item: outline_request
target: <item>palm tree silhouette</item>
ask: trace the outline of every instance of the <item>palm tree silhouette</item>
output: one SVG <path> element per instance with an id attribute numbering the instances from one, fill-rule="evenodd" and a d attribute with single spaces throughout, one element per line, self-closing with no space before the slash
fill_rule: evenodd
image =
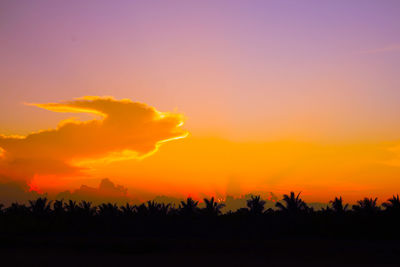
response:
<path id="1" fill-rule="evenodd" d="M 388 199 L 389 200 L 381 205 L 384 206 L 386 210 L 386 211 L 391 212 L 400 213 L 400 199 L 398 194 L 395 196 L 394 194 L 392 198 Z"/>
<path id="2" fill-rule="evenodd" d="M 65 210 L 68 214 L 73 215 L 77 213 L 79 208 L 77 204 L 76 205 L 76 201 L 69 200 L 67 204 L 66 202 L 64 207 L 65 209 Z"/>
<path id="3" fill-rule="evenodd" d="M 365 197 L 363 200 L 358 200 L 356 205 L 353 205 L 353 210 L 356 212 L 362 213 L 370 215 L 377 213 L 380 209 L 379 205 L 378 207 L 377 204 L 377 198 L 374 199 Z"/>
<path id="4" fill-rule="evenodd" d="M 81 211 L 81 213 L 85 216 L 91 216 L 95 214 L 97 210 L 97 207 L 93 207 L 91 202 L 85 201 L 81 201 L 78 206 Z"/>
<path id="5" fill-rule="evenodd" d="M 256 215 L 260 215 L 264 211 L 266 202 L 264 200 L 263 201 L 259 195 L 257 196 L 250 196 L 252 197 L 248 200 L 247 201 L 247 206 L 249 210 L 250 214 Z"/>
<path id="6" fill-rule="evenodd" d="M 100 216 L 109 217 L 115 217 L 119 215 L 120 213 L 120 211 L 117 205 L 116 204 L 108 203 L 102 203 L 102 204 L 98 206 L 98 213 Z"/>
<path id="7" fill-rule="evenodd" d="M 160 207 L 161 205 L 158 203 L 154 201 L 148 201 L 147 204 L 148 215 L 152 216 L 156 216 L 159 215 Z"/>
<path id="8" fill-rule="evenodd" d="M 330 203 L 332 206 L 333 213 L 334 212 L 338 214 L 343 214 L 347 211 L 348 207 L 348 204 L 343 205 L 343 202 L 342 197 L 335 197 L 335 199 L 330 201 Z"/>
<path id="9" fill-rule="evenodd" d="M 57 215 L 59 215 L 65 212 L 64 202 L 61 198 L 61 200 L 55 200 L 53 204 L 53 213 Z"/>
<path id="10" fill-rule="evenodd" d="M 154 201 L 149 201 L 145 203 L 143 203 L 137 207 L 136 206 L 136 211 L 138 215 L 143 216 L 165 216 L 169 214 L 170 210 L 170 204 L 158 203 Z"/>
<path id="11" fill-rule="evenodd" d="M 283 198 L 283 202 L 285 202 L 285 205 L 280 202 L 276 202 L 276 207 L 282 211 L 287 212 L 291 214 L 295 214 L 309 210 L 307 205 L 300 197 L 301 192 L 300 191 L 296 197 L 294 192 L 290 192 L 290 196 L 285 194 L 284 194 Z"/>
<path id="12" fill-rule="evenodd" d="M 45 197 L 41 198 L 40 196 L 38 199 L 29 201 L 29 209 L 32 214 L 38 216 L 42 216 L 50 214 L 51 210 L 51 205 L 52 201 L 50 201 Z"/>
<path id="13" fill-rule="evenodd" d="M 140 216 L 145 216 L 149 215 L 148 205 L 147 207 L 145 203 L 143 203 L 141 204 L 140 205 L 136 207 L 136 214 Z"/>
<path id="14" fill-rule="evenodd" d="M 335 236 L 352 239 L 361 237 L 384 238 L 399 238 L 400 196 L 395 194 L 383 204 L 386 212 L 380 212 L 380 208 L 377 203 L 377 198 L 365 198 L 357 202 L 349 212 L 349 204 L 344 203 L 342 197 L 336 197 L 332 200 L 326 210 L 313 212 L 301 198 L 299 193 L 291 192 L 275 205 L 281 212 L 273 210 L 265 211 L 265 202 L 259 195 L 248 198 L 245 207 L 218 217 L 224 204 L 216 201 L 214 197 L 204 199 L 205 206 L 199 209 L 198 202 L 189 197 L 179 205 L 179 209 L 171 208 L 170 204 L 159 203 L 155 201 L 148 201 L 138 206 L 127 204 L 120 207 L 112 203 L 103 203 L 98 206 L 93 206 L 91 202 L 85 201 L 77 202 L 70 200 L 66 203 L 62 200 L 49 201 L 47 197 L 42 197 L 29 201 L 27 205 L 15 203 L 5 209 L 0 203 L 0 234 L 6 233 L 66 233 L 82 234 L 113 233 L 142 237 L 170 236 L 192 236 L 207 235 L 211 237 L 215 235 L 222 236 L 240 235 L 246 238 L 256 236 L 262 238 L 272 235 L 309 235 L 315 237 Z"/>
<path id="15" fill-rule="evenodd" d="M 126 203 L 126 205 L 120 207 L 121 212 L 123 216 L 130 217 L 134 215 L 136 210 L 136 206 L 135 205 L 131 205 L 128 203 Z"/>
<path id="16" fill-rule="evenodd" d="M 181 203 L 179 206 L 179 212 L 181 215 L 188 216 L 192 216 L 196 214 L 198 210 L 198 201 L 194 201 L 191 197 L 188 197 L 186 201 L 181 201 Z"/>
<path id="17" fill-rule="evenodd" d="M 28 206 L 27 208 L 25 204 L 20 204 L 16 202 L 14 202 L 6 209 L 6 213 L 8 214 L 20 216 L 25 215 L 27 215 L 29 211 Z"/>
<path id="18" fill-rule="evenodd" d="M 170 212 L 171 208 L 171 204 L 170 203 L 166 204 L 165 203 L 161 203 L 160 205 L 159 203 L 158 211 L 159 215 L 163 216 L 167 216 Z"/>
<path id="19" fill-rule="evenodd" d="M 203 210 L 204 214 L 211 216 L 216 216 L 220 214 L 221 214 L 221 210 L 224 206 L 225 208 L 225 204 L 216 202 L 214 199 L 214 197 L 213 197 L 210 199 L 204 198 L 204 202 L 206 206 Z"/>

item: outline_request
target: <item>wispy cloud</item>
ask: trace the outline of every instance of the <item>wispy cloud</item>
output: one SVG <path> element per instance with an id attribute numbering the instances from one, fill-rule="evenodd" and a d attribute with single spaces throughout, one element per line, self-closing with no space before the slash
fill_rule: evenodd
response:
<path id="1" fill-rule="evenodd" d="M 395 44 L 387 46 L 386 46 L 374 49 L 364 50 L 359 53 L 361 54 L 374 54 L 378 53 L 393 52 L 399 52 L 400 50 L 400 44 Z"/>

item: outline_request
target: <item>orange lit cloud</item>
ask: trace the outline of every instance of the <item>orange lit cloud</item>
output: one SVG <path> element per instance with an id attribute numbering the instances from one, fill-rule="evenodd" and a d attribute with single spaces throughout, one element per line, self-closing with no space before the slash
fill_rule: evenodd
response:
<path id="1" fill-rule="evenodd" d="M 104 163 L 127 159 L 142 158 L 154 153 L 163 142 L 186 137 L 188 133 L 181 128 L 183 121 L 183 115 L 174 113 L 160 112 L 154 108 L 142 103 L 132 101 L 127 99 L 117 100 L 110 97 L 94 97 L 90 96 L 76 99 L 72 101 L 65 101 L 58 103 L 28 104 L 56 112 L 100 114 L 101 118 L 88 121 L 67 120 L 60 123 L 56 129 L 44 130 L 24 136 L 0 136 L 0 174 L 13 180 L 27 181 L 35 175 L 51 175 L 68 176 L 84 174 L 83 170 L 99 162 Z"/>

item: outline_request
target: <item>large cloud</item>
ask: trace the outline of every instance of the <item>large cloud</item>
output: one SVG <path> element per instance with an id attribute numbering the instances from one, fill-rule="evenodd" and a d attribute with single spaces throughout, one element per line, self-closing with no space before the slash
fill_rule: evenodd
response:
<path id="1" fill-rule="evenodd" d="M 159 112 L 154 108 L 142 103 L 134 102 L 130 100 L 116 100 L 110 97 L 84 97 L 70 101 L 66 101 L 58 103 L 36 104 L 30 104 L 35 106 L 56 112 L 89 113 L 100 115 L 102 118 L 83 122 L 82 121 L 68 120 L 61 122 L 56 129 L 45 130 L 22 137 L 14 137 L 0 136 L 0 175 L 21 180 L 28 180 L 35 175 L 72 175 L 82 173 L 82 169 L 87 167 L 96 162 L 105 162 L 130 158 L 140 158 L 149 155 L 155 151 L 162 142 L 185 137 L 188 133 L 180 127 L 184 122 L 181 114 Z"/>

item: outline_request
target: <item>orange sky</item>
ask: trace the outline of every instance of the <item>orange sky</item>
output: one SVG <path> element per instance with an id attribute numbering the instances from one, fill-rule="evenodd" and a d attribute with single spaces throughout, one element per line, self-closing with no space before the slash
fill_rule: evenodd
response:
<path id="1" fill-rule="evenodd" d="M 384 199 L 394 193 L 399 186 L 400 162 L 400 142 L 314 142 L 294 140 L 266 141 L 235 141 L 219 137 L 208 137 L 191 133 L 184 129 L 184 116 L 177 113 L 161 112 L 150 106 L 127 99 L 119 100 L 109 97 L 83 97 L 75 100 L 44 104 L 28 104 L 55 112 L 80 113 L 94 114 L 95 118 L 84 121 L 70 119 L 61 121 L 57 128 L 39 131 L 25 136 L 0 136 L 0 146 L 3 150 L 0 165 L 3 179 L 26 183 L 40 192 L 54 193 L 69 190 L 73 191 L 83 185 L 96 187 L 101 179 L 107 177 L 115 183 L 128 188 L 128 196 L 144 200 L 159 195 L 178 197 L 192 196 L 198 198 L 211 195 L 223 198 L 227 195 L 239 196 L 249 193 L 268 193 L 283 194 L 291 190 L 302 191 L 305 198 L 310 201 L 326 201 L 340 194 L 349 201 L 354 201 L 363 196 L 377 196 Z"/>
<path id="2" fill-rule="evenodd" d="M 224 195 L 228 194 L 239 195 L 251 192 L 273 192 L 279 195 L 293 190 L 302 191 L 305 199 L 311 201 L 327 201 L 340 194 L 349 202 L 367 196 L 377 196 L 381 201 L 400 191 L 400 32 L 400 1 L 327 1 L 311 0 L 306 4 L 295 1 L 160 1 L 120 1 L 116 4 L 109 1 L 74 1 L 66 3 L 40 0 L 36 1 L 1 1 L 0 9 L 0 184 L 18 183 L 26 191 L 30 186 L 44 192 L 72 191 L 111 194 L 127 194 L 131 197 L 144 199 L 159 195 L 200 197 L 204 194 Z"/>

